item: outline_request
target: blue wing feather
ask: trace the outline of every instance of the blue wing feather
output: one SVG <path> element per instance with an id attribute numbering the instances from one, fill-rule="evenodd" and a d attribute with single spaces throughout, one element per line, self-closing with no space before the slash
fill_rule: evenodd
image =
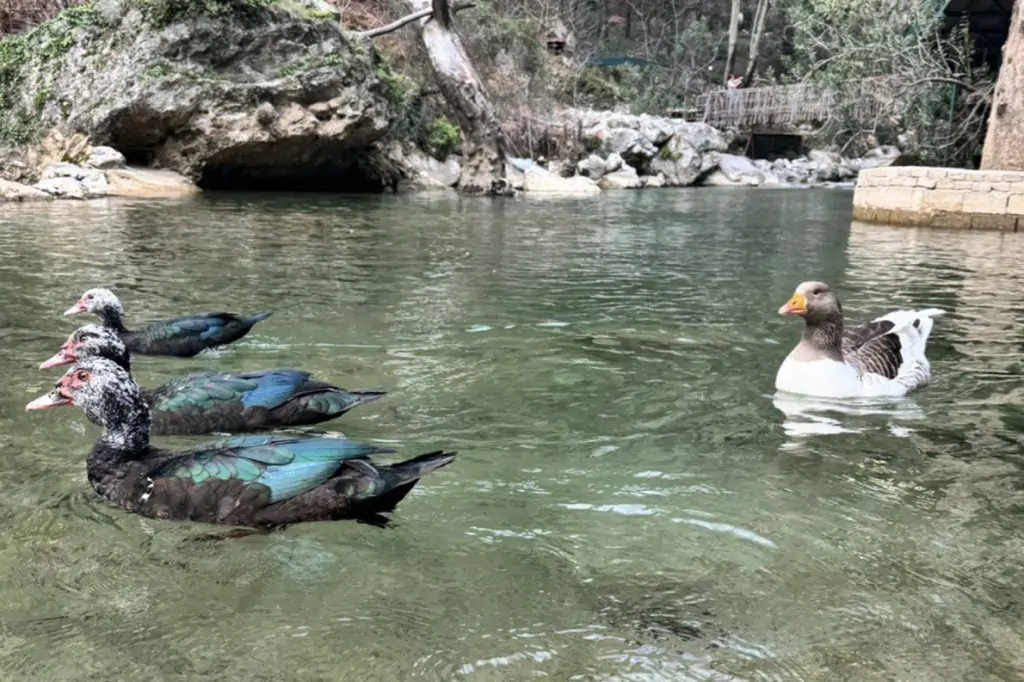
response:
<path id="1" fill-rule="evenodd" d="M 270 502 L 277 502 L 306 492 L 323 483 L 336 473 L 342 462 L 392 450 L 342 439 L 320 438 L 301 439 L 282 435 L 250 435 L 220 439 L 182 458 L 173 460 L 152 475 L 185 478 L 197 484 L 211 477 L 221 480 L 240 480 L 265 486 L 270 490 Z"/>
<path id="2" fill-rule="evenodd" d="M 294 370 L 271 370 L 264 372 L 256 372 L 239 375 L 239 377 L 255 381 L 257 384 L 256 388 L 246 391 L 242 396 L 242 403 L 245 408 L 262 407 L 268 409 L 273 409 L 283 404 L 294 395 L 295 391 L 310 378 L 310 373 Z"/>

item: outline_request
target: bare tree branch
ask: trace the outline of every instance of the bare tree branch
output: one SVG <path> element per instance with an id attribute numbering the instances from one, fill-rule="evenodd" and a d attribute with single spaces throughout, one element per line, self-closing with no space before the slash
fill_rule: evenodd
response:
<path id="1" fill-rule="evenodd" d="M 410 14 L 384 26 L 356 33 L 357 37 L 373 38 L 393 32 L 409 24 L 425 17 L 430 16 L 435 14 L 435 8 L 431 7 Z M 461 10 L 475 7 L 476 3 L 472 1 L 465 1 L 450 6 L 451 14 Z M 450 14 L 446 14 L 448 23 L 441 24 L 447 26 L 450 22 Z M 447 3 L 436 3 L 443 4 L 447 7 Z"/>

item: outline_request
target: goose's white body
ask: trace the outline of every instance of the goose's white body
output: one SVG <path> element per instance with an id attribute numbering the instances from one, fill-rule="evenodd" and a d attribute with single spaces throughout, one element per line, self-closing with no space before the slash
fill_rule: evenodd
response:
<path id="1" fill-rule="evenodd" d="M 879 336 L 894 335 L 900 340 L 900 352 L 890 356 L 897 365 L 896 377 L 890 378 L 873 372 L 862 372 L 845 357 L 843 362 L 825 358 L 802 360 L 797 348 L 793 350 L 779 368 L 775 382 L 776 389 L 784 392 L 834 399 L 868 397 L 888 397 L 901 396 L 929 382 L 931 375 L 930 364 L 925 354 L 927 342 L 933 325 L 933 318 L 943 314 L 943 310 L 931 308 L 917 311 L 911 310 L 894 311 L 871 322 L 890 321 L 894 327 Z"/>

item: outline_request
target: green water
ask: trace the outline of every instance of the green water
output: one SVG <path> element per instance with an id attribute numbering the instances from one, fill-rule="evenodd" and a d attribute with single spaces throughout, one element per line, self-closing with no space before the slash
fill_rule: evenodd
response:
<path id="1" fill-rule="evenodd" d="M 14 680 L 768 680 L 1024 680 L 1024 493 L 1021 450 L 1022 236 L 850 226 L 850 192 L 705 190 L 616 193 L 580 201 L 225 195 L 184 202 L 112 202 L 0 206 L 3 386 L 0 395 L 0 678 Z M 136 357 L 135 377 L 145 387 L 197 368 L 301 367 L 349 388 L 386 388 L 388 397 L 321 426 L 325 431 L 392 446 L 409 455 L 440 447 L 460 450 L 458 462 L 428 478 L 403 502 L 387 530 L 353 523 L 298 525 L 277 534 L 214 542 L 199 539 L 210 528 L 150 520 L 122 512 L 94 496 L 84 477 L 84 458 L 98 432 L 77 409 L 27 414 L 23 405 L 49 388 L 60 372 L 36 369 L 85 318 L 60 317 L 86 288 L 110 285 L 125 302 L 129 325 L 207 309 L 276 312 L 233 348 L 193 360 Z M 799 323 L 775 314 L 798 282 L 814 278 L 833 283 L 853 320 L 909 305 L 944 307 L 929 345 L 935 381 L 900 404 L 827 413 L 773 400 L 774 372 L 799 334 Z M 163 439 L 158 444 L 182 449 L 202 439 Z"/>

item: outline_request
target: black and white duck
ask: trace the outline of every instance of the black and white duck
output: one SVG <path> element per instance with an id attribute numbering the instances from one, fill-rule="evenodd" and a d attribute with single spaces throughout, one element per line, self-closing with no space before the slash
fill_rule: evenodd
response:
<path id="1" fill-rule="evenodd" d="M 313 378 L 309 372 L 293 369 L 273 369 L 261 371 L 237 372 L 202 371 L 175 378 L 155 388 L 141 390 L 141 394 L 152 414 L 152 435 L 198 435 L 216 432 L 250 432 L 286 427 L 313 425 L 339 417 L 356 407 L 377 400 L 386 394 L 382 391 L 349 391 Z M 112 361 L 131 374 L 130 356 L 124 343 L 113 330 L 89 323 L 74 331 L 56 354 L 41 364 L 40 369 L 72 364 L 88 358 L 99 357 Z"/>
<path id="2" fill-rule="evenodd" d="M 65 317 L 89 312 L 99 317 L 104 326 L 116 332 L 124 342 L 129 351 L 142 354 L 192 357 L 204 350 L 232 343 L 247 335 L 255 324 L 270 317 L 272 312 L 262 312 L 247 316 L 226 312 L 212 312 L 189 315 L 151 324 L 137 331 L 129 331 L 124 324 L 124 309 L 119 299 L 110 290 L 103 288 L 94 288 L 85 292 L 75 304 L 63 313 Z"/>
<path id="3" fill-rule="evenodd" d="M 130 512 L 154 518 L 265 528 L 302 522 L 370 518 L 393 510 L 422 477 L 453 462 L 456 452 L 432 451 L 397 464 L 383 465 L 371 461 L 370 456 L 395 451 L 336 438 L 300 438 L 282 435 L 254 435 L 233 437 L 215 441 L 183 453 L 160 449 L 150 445 L 150 412 L 137 385 L 123 368 L 104 358 L 89 358 L 72 365 L 50 392 L 28 403 L 27 411 L 75 405 L 82 409 L 90 421 L 104 429 L 87 458 L 87 478 L 98 494 Z"/>

